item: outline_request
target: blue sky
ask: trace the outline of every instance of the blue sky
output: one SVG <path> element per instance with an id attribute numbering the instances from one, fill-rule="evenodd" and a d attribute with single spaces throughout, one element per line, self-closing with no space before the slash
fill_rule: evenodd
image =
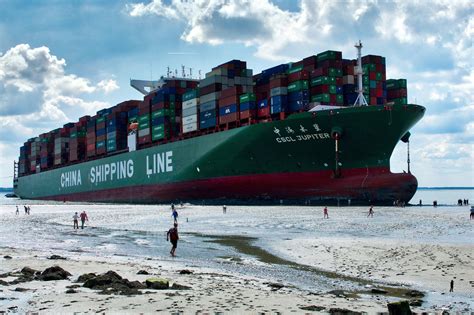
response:
<path id="1" fill-rule="evenodd" d="M 474 186 L 474 104 L 473 97 L 474 83 L 472 38 L 474 34 L 473 1 L 316 1 L 252 0 L 166 1 L 157 0 L 79 1 L 42 1 L 0 0 L 0 144 L 0 187 L 11 186 L 12 162 L 18 158 L 19 146 L 27 139 L 127 99 L 138 99 L 142 96 L 129 86 L 129 78 L 150 79 L 165 74 L 167 66 L 180 69 L 182 65 L 204 74 L 216 65 L 232 59 L 245 60 L 255 73 L 279 63 L 294 61 L 329 49 L 342 51 L 345 58 L 355 58 L 354 43 L 360 39 L 364 45 L 363 53 L 383 55 L 387 58 L 387 76 L 393 78 L 407 78 L 409 101 L 427 107 L 425 118 L 412 130 L 411 145 L 412 172 L 416 175 L 421 186 Z M 406 170 L 406 147 L 400 142 L 392 157 L 392 172 Z"/>

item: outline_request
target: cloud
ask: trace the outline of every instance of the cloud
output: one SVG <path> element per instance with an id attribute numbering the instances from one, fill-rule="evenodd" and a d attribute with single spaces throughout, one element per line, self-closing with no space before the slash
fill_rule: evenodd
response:
<path id="1" fill-rule="evenodd" d="M 111 79 L 107 79 L 109 80 L 103 80 L 98 83 L 97 86 L 99 90 L 103 90 L 105 93 L 109 93 L 115 90 L 119 89 L 119 87 L 116 81 Z"/>
<path id="2" fill-rule="evenodd" d="M 84 95 L 90 95 L 101 92 L 108 93 L 118 89 L 117 81 L 110 79 L 105 79 L 94 85 L 89 79 L 72 74 L 67 74 L 65 70 L 66 66 L 66 60 L 53 55 L 47 46 L 33 48 L 26 44 L 20 44 L 11 48 L 4 54 L 0 54 L 0 116 L 11 116 L 8 121 L 15 120 L 18 127 L 27 123 L 32 124 L 37 124 L 41 121 L 61 121 L 65 122 L 69 121 L 67 113 L 74 113 L 73 119 L 77 119 L 78 109 L 82 109 L 79 114 L 86 113 L 90 114 L 92 110 L 96 110 L 110 105 L 105 102 L 84 100 Z"/>

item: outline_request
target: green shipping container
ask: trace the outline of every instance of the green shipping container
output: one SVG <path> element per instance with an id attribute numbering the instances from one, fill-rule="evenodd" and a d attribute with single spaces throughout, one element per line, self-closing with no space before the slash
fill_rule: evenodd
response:
<path id="1" fill-rule="evenodd" d="M 116 140 L 117 139 L 108 139 L 107 142 L 108 147 L 109 145 L 114 144 L 115 146 Z"/>
<path id="2" fill-rule="evenodd" d="M 150 119 L 150 115 L 149 114 L 146 114 L 138 116 L 138 122 L 141 123 L 147 121 L 151 120 Z"/>
<path id="3" fill-rule="evenodd" d="M 96 120 L 96 124 L 100 123 L 105 121 L 105 116 L 100 116 L 102 117 L 98 117 Z"/>
<path id="4" fill-rule="evenodd" d="M 390 79 L 386 81 L 386 88 L 389 90 L 404 88 L 408 87 L 407 86 L 407 82 L 406 79 Z"/>
<path id="5" fill-rule="evenodd" d="M 77 138 L 77 132 L 71 132 L 70 134 L 70 138 Z"/>
<path id="6" fill-rule="evenodd" d="M 339 106 L 340 105 L 344 104 L 344 100 L 343 95 L 339 94 L 337 95 L 336 96 L 336 102 Z"/>
<path id="7" fill-rule="evenodd" d="M 296 81 L 288 85 L 288 92 L 293 92 L 308 89 L 308 81 L 304 80 L 299 80 L 301 81 Z"/>
<path id="8" fill-rule="evenodd" d="M 162 132 L 160 133 L 164 132 L 164 125 L 156 125 L 152 127 L 152 134 L 154 133 L 158 133 Z"/>
<path id="9" fill-rule="evenodd" d="M 107 144 L 107 152 L 117 151 L 116 150 L 116 145 L 115 143 L 113 144 Z"/>
<path id="10" fill-rule="evenodd" d="M 140 122 L 139 125 L 139 129 L 145 129 L 149 127 L 150 123 L 149 121 L 143 121 L 145 122 Z"/>
<path id="11" fill-rule="evenodd" d="M 138 121 L 138 117 L 136 116 L 131 116 L 129 117 L 128 118 L 128 123 L 134 123 Z"/>
<path id="12" fill-rule="evenodd" d="M 96 142 L 96 148 L 98 149 L 106 146 L 106 142 L 105 140 L 103 141 Z"/>
<path id="13" fill-rule="evenodd" d="M 316 77 L 311 80 L 311 86 L 323 85 L 324 84 L 329 84 L 330 80 L 329 77 L 325 76 L 318 76 L 320 77 Z"/>
<path id="14" fill-rule="evenodd" d="M 377 72 L 376 75 L 376 80 L 378 81 L 382 81 L 382 73 Z"/>
<path id="15" fill-rule="evenodd" d="M 252 101 L 256 101 L 256 97 L 255 94 L 251 93 L 246 93 L 239 96 L 240 103 L 243 103 Z"/>
<path id="16" fill-rule="evenodd" d="M 338 52 L 329 50 L 318 54 L 317 55 L 317 61 L 319 62 L 327 60 L 332 60 L 336 59 L 337 55 L 337 53 Z"/>
<path id="17" fill-rule="evenodd" d="M 311 101 L 314 102 L 329 103 L 330 101 L 330 94 L 324 93 L 326 94 L 320 94 L 312 96 Z"/>
<path id="18" fill-rule="evenodd" d="M 407 98 L 398 98 L 396 99 L 391 100 L 396 104 L 394 105 L 407 105 Z"/>
<path id="19" fill-rule="evenodd" d="M 198 98 L 199 94 L 198 95 L 199 90 L 197 89 L 193 89 L 184 93 L 182 96 L 183 101 L 187 101 L 196 98 Z"/>
<path id="20" fill-rule="evenodd" d="M 165 109 L 159 109 L 151 113 L 152 120 L 153 119 L 161 117 L 164 117 L 165 115 Z"/>
<path id="21" fill-rule="evenodd" d="M 329 88 L 329 93 L 332 94 L 336 94 L 337 92 L 337 90 L 336 85 L 330 85 Z"/>
<path id="22" fill-rule="evenodd" d="M 289 74 L 301 71 L 303 70 L 303 65 L 299 65 L 301 66 L 291 67 L 290 68 L 288 71 Z"/>

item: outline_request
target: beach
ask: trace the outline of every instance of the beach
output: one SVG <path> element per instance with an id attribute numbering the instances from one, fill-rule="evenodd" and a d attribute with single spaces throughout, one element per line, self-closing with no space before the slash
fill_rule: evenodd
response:
<path id="1" fill-rule="evenodd" d="M 200 312 L 249 313 L 332 313 L 336 308 L 369 313 L 386 312 L 388 302 L 409 300 L 415 312 L 453 311 L 467 313 L 474 309 L 473 221 L 468 220 L 468 207 L 447 206 L 439 207 L 375 207 L 374 217 L 368 217 L 366 207 L 329 207 L 329 219 L 323 219 L 322 207 L 280 206 L 276 207 L 228 206 L 225 215 L 221 207 L 189 205 L 178 207 L 180 239 L 176 258 L 169 255 L 170 245 L 166 240 L 166 232 L 173 224 L 169 205 L 125 205 L 36 202 L 31 205 L 31 215 L 14 215 L 14 203 L 1 205 L 1 222 L 4 231 L 0 238 L 0 273 L 8 285 L 0 285 L 2 296 L 0 311 L 59 313 L 85 312 L 92 313 L 151 313 L 156 311 L 194 313 Z M 80 276 L 89 273 L 102 274 L 112 270 L 123 278 L 144 284 L 150 278 L 167 279 L 170 287 L 160 290 L 149 288 L 139 289 L 140 295 L 104 294 L 77 281 Z M 40 271 L 53 266 L 59 266 L 71 274 L 65 280 L 47 281 L 35 280 L 9 285 L 24 266 Z M 72 214 L 86 210 L 90 219 L 84 230 L 72 230 Z M 449 292 L 449 282 L 454 279 L 454 292 Z M 49 259 L 53 254 L 66 259 Z M 65 293 L 71 289 L 76 293 Z"/>

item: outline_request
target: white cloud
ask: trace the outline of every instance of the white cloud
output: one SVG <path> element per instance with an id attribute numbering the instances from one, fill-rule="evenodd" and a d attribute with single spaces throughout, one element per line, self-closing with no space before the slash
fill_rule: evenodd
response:
<path id="1" fill-rule="evenodd" d="M 97 85 L 98 89 L 102 90 L 106 93 L 109 93 L 115 90 L 119 89 L 119 87 L 116 81 L 112 79 L 107 79 L 109 80 L 104 80 L 100 81 Z"/>

